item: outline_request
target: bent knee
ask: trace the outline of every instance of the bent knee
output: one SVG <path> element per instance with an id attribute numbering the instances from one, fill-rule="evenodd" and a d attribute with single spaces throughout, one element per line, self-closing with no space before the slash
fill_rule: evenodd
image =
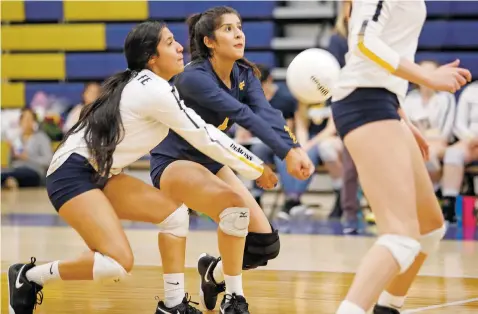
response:
<path id="1" fill-rule="evenodd" d="M 333 162 L 338 160 L 339 158 L 339 153 L 333 139 L 329 139 L 331 140 L 325 140 L 320 143 L 319 143 L 318 147 L 319 155 L 322 161 L 327 162 Z"/>
<path id="2" fill-rule="evenodd" d="M 128 273 L 132 270 L 134 263 L 134 256 L 130 247 L 129 249 L 129 246 L 127 250 L 126 248 L 113 250 L 110 252 L 104 254 L 108 256 L 113 259 Z"/>
<path id="3" fill-rule="evenodd" d="M 226 234 L 231 236 L 245 238 L 248 233 L 248 229 L 250 221 L 250 213 L 248 208 L 244 207 L 230 207 L 225 209 L 220 213 L 219 218 L 219 227 L 222 232 Z"/>
<path id="4" fill-rule="evenodd" d="M 118 257 L 113 257 L 97 252 L 94 253 L 93 272 L 93 279 L 97 281 L 111 281 L 118 282 L 125 278 L 132 269 L 133 265 L 132 253 L 130 257 L 126 257 L 122 256 Z"/>
<path id="5" fill-rule="evenodd" d="M 419 223 L 418 218 L 404 217 L 394 217 L 392 221 L 384 228 L 382 234 L 393 234 L 411 238 L 418 240 L 420 237 L 420 227 Z"/>
<path id="6" fill-rule="evenodd" d="M 441 241 L 444 237 L 447 229 L 445 224 L 442 224 L 441 226 L 432 231 L 425 234 L 421 235 L 419 241 L 421 245 L 421 251 L 425 254 L 429 255 L 433 253 L 438 250 L 439 245 Z"/>
<path id="7" fill-rule="evenodd" d="M 177 237 L 186 237 L 188 233 L 189 229 L 189 211 L 187 206 L 181 205 L 170 215 L 164 220 L 161 223 L 157 224 L 160 230 L 158 231 L 161 233 L 167 233 L 173 235 Z"/>
<path id="8" fill-rule="evenodd" d="M 419 253 L 422 247 L 420 242 L 413 238 L 407 236 L 392 234 L 384 234 L 378 238 L 376 244 L 387 248 L 394 258 L 399 266 L 400 270 L 400 274 L 406 272 L 413 263 L 415 259 Z"/>
<path id="9" fill-rule="evenodd" d="M 466 148 L 457 144 L 446 149 L 443 160 L 444 164 L 451 165 L 463 166 L 465 164 L 466 152 Z"/>
<path id="10" fill-rule="evenodd" d="M 246 207 L 245 201 L 241 195 L 233 190 L 228 185 L 227 187 L 223 187 L 218 190 L 212 198 L 217 205 L 219 210 L 217 214 L 219 218 L 220 213 L 224 208 L 237 207 Z"/>
<path id="11" fill-rule="evenodd" d="M 244 250 L 243 263 L 243 270 L 251 269 L 267 265 L 269 260 L 275 259 L 279 255 L 280 249 L 280 240 L 279 235 L 277 230 L 272 229 L 272 233 L 259 233 L 249 232 L 247 236 Z"/>
<path id="12" fill-rule="evenodd" d="M 429 160 L 425 163 L 427 169 L 429 173 L 435 173 L 440 171 L 441 170 L 441 166 L 440 161 L 438 157 L 435 153 L 431 153 L 430 156 Z"/>
<path id="13" fill-rule="evenodd" d="M 128 251 L 121 254 L 117 259 L 118 263 L 124 268 L 127 273 L 128 273 L 132 270 L 134 263 L 134 257 L 132 251 Z"/>

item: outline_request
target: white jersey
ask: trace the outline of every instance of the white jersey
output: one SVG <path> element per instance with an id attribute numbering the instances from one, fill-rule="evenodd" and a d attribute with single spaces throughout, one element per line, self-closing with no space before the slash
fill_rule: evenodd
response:
<path id="1" fill-rule="evenodd" d="M 349 25 L 349 34 L 348 41 L 349 51 L 346 56 L 346 64 L 342 69 L 338 80 L 333 89 L 333 101 L 337 101 L 346 97 L 358 87 L 366 87 L 385 88 L 396 94 L 401 103 L 404 99 L 408 88 L 408 81 L 391 74 L 398 68 L 401 58 L 414 62 L 418 41 L 426 16 L 426 8 L 424 0 L 354 0 Z"/>
<path id="2" fill-rule="evenodd" d="M 478 137 L 478 82 L 474 82 L 465 87 L 459 98 L 454 132 L 457 137 L 461 140 L 470 139 L 468 138 Z"/>
<path id="3" fill-rule="evenodd" d="M 125 167 L 147 154 L 167 136 L 170 128 L 201 152 L 218 162 L 230 167 L 249 179 L 254 180 L 261 176 L 263 169 L 262 161 L 244 147 L 236 143 L 225 134 L 206 122 L 191 109 L 186 107 L 180 99 L 176 89 L 165 80 L 148 70 L 143 70 L 127 84 L 122 93 L 120 104 L 120 112 L 124 130 L 123 140 L 118 144 L 114 153 L 111 175 L 118 174 Z M 84 129 L 80 131 L 70 136 L 54 155 L 47 174 L 51 174 L 63 164 L 72 153 L 80 154 L 89 160 L 94 167 L 96 162 L 91 158 L 84 140 Z"/>
<path id="4" fill-rule="evenodd" d="M 429 99 L 427 104 L 424 103 L 418 90 L 412 90 L 406 97 L 402 107 L 409 119 L 414 123 L 422 127 L 430 138 L 430 136 L 443 139 L 448 142 L 452 139 L 456 108 L 456 102 L 454 94 L 446 92 L 437 92 Z"/>

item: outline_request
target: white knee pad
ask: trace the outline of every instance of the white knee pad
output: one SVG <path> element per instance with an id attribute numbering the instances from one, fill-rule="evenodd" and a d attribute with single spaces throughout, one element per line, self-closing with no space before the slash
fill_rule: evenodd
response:
<path id="1" fill-rule="evenodd" d="M 419 253 L 421 249 L 420 242 L 412 238 L 404 236 L 391 234 L 386 234 L 379 237 L 376 244 L 381 245 L 387 248 L 392 254 L 400 267 L 400 273 L 404 273 L 413 263 L 416 257 Z"/>
<path id="2" fill-rule="evenodd" d="M 126 270 L 115 260 L 109 257 L 97 252 L 94 253 L 93 275 L 93 279 L 97 281 L 111 281 L 118 282 L 122 280 L 127 274 Z"/>
<path id="3" fill-rule="evenodd" d="M 429 233 L 425 234 L 420 237 L 421 251 L 425 254 L 429 255 L 433 253 L 437 250 L 441 240 L 442 240 L 446 232 L 446 226 L 444 225 L 439 228 Z"/>
<path id="4" fill-rule="evenodd" d="M 438 158 L 435 156 L 430 156 L 429 160 L 426 163 L 426 167 L 429 172 L 438 172 L 441 168 L 440 162 Z"/>
<path id="5" fill-rule="evenodd" d="M 332 142 L 325 140 L 318 145 L 319 156 L 323 162 L 332 162 L 337 160 L 338 158 L 338 153 L 334 146 Z"/>
<path id="6" fill-rule="evenodd" d="M 225 233 L 232 236 L 241 237 L 246 237 L 248 233 L 249 219 L 249 208 L 244 208 L 233 207 L 227 208 L 219 215 L 220 220 L 219 225 L 220 229 Z"/>
<path id="7" fill-rule="evenodd" d="M 189 217 L 188 206 L 183 205 L 177 209 L 162 222 L 158 225 L 160 229 L 159 233 L 166 233 L 171 234 L 178 237 L 186 237 L 188 233 L 189 229 Z"/>
<path id="8" fill-rule="evenodd" d="M 465 157 L 465 152 L 462 148 L 458 147 L 451 147 L 446 149 L 443 160 L 445 164 L 448 164 L 462 166 L 464 165 Z"/>

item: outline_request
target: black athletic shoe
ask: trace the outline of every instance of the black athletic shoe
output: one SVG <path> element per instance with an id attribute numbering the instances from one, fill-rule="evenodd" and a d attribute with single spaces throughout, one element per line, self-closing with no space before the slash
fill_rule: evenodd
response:
<path id="1" fill-rule="evenodd" d="M 456 216 L 455 209 L 456 201 L 456 197 L 444 197 L 442 203 L 442 210 L 445 220 L 449 222 L 450 223 L 456 223 Z"/>
<path id="2" fill-rule="evenodd" d="M 225 283 L 217 283 L 214 279 L 213 275 L 213 271 L 217 264 L 222 258 L 216 258 L 203 252 L 200 257 L 198 261 L 198 270 L 200 277 L 200 300 L 202 304 L 206 309 L 211 310 L 215 308 L 217 302 L 218 294 L 225 291 Z"/>
<path id="3" fill-rule="evenodd" d="M 337 191 L 334 191 L 336 198 L 333 209 L 329 214 L 328 218 L 332 220 L 335 219 L 339 219 L 342 217 L 343 213 L 343 211 L 341 207 L 341 197 L 340 190 L 335 190 Z"/>
<path id="4" fill-rule="evenodd" d="M 196 308 L 190 305 L 190 302 L 194 304 L 199 305 L 199 303 L 193 302 L 189 296 L 186 292 L 185 296 L 180 304 L 174 307 L 170 308 L 166 307 L 163 301 L 159 301 L 156 310 L 155 314 L 202 314 L 202 312 Z"/>
<path id="5" fill-rule="evenodd" d="M 27 271 L 36 266 L 35 265 L 36 260 L 33 256 L 30 263 L 26 264 L 15 264 L 10 266 L 7 273 L 9 294 L 9 314 L 32 314 L 37 304 L 40 305 L 43 299 L 43 295 L 41 291 L 43 287 L 35 283 L 28 280 L 26 276 Z M 36 298 L 38 293 L 38 299 Z"/>
<path id="6" fill-rule="evenodd" d="M 221 314 L 250 314 L 249 310 L 248 309 L 248 304 L 243 296 L 236 295 L 234 292 L 232 295 L 226 294 L 221 302 L 220 311 Z"/>
<path id="7" fill-rule="evenodd" d="M 373 312 L 373 314 L 400 314 L 400 312 L 396 309 L 388 307 L 378 305 L 377 303 L 374 307 Z"/>

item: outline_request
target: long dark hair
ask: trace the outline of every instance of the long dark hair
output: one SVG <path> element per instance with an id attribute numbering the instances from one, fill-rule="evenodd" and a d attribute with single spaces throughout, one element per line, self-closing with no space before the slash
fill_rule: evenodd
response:
<path id="1" fill-rule="evenodd" d="M 200 14 L 199 13 L 191 15 L 188 19 L 187 22 L 189 29 L 189 41 L 191 57 L 191 61 L 206 59 L 212 57 L 212 52 L 204 43 L 204 37 L 207 37 L 213 40 L 216 40 L 214 32 L 220 25 L 222 16 L 226 14 L 234 14 L 242 21 L 241 17 L 235 9 L 227 6 L 217 6 L 211 8 Z M 244 58 L 237 61 L 252 68 L 256 77 L 260 78 L 260 72 L 254 63 Z"/>
<path id="2" fill-rule="evenodd" d="M 116 74 L 108 78 L 102 86 L 100 95 L 97 100 L 88 106 L 84 106 L 81 111 L 79 120 L 66 134 L 62 142 L 62 145 L 70 135 L 76 133 L 85 128 L 84 138 L 96 168 L 97 172 L 94 179 L 98 182 L 107 178 L 111 169 L 113 162 L 113 154 L 117 146 L 122 140 L 124 136 L 124 128 L 121 117 L 119 108 L 122 92 L 128 82 L 133 78 L 142 70 L 147 68 L 148 62 L 152 56 L 158 55 L 157 47 L 161 39 L 161 31 L 166 26 L 164 23 L 155 21 L 149 21 L 139 24 L 127 34 L 124 46 L 124 52 L 126 59 L 128 68 L 124 71 Z"/>

